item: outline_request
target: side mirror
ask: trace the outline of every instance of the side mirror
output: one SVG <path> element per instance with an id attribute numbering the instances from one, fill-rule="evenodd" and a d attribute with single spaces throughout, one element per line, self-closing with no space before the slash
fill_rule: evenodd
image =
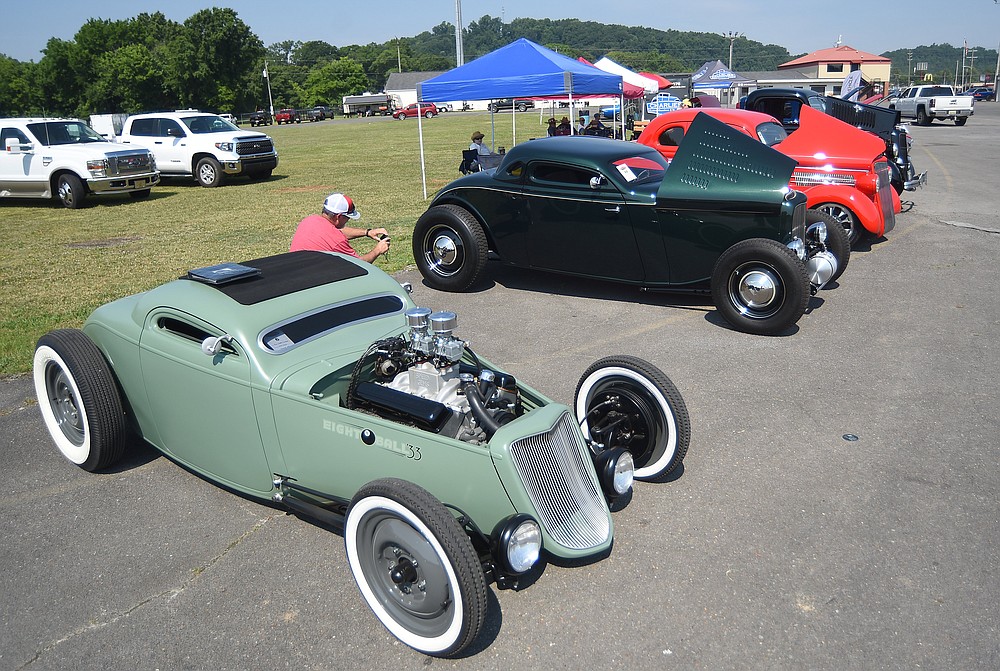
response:
<path id="1" fill-rule="evenodd" d="M 21 144 L 17 138 L 6 138 L 4 148 L 6 152 L 10 154 L 33 153 L 34 148 L 32 144 Z"/>
<path id="2" fill-rule="evenodd" d="M 598 175 L 591 178 L 589 184 L 592 189 L 596 189 L 600 187 L 604 182 L 603 176 Z"/>
<path id="3" fill-rule="evenodd" d="M 201 344 L 201 348 L 204 354 L 208 356 L 215 356 L 221 352 L 223 344 L 231 341 L 232 337 L 227 334 L 220 337 L 211 336 L 203 340 Z"/>
<path id="4" fill-rule="evenodd" d="M 185 137 L 184 133 L 180 129 L 175 127 L 167 128 L 167 135 L 172 137 L 176 137 L 180 138 Z"/>

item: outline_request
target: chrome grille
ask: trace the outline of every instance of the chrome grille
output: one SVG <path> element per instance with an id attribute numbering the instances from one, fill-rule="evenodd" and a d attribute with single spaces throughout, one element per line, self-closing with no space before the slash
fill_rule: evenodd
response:
<path id="1" fill-rule="evenodd" d="M 593 472 L 592 462 L 579 430 L 565 411 L 549 432 L 526 437 L 511 444 L 511 455 L 515 468 L 540 518 L 540 522 L 553 540 L 566 548 L 581 550 L 597 546 L 606 541 L 610 534 L 610 523 L 607 506 Z"/>
<path id="2" fill-rule="evenodd" d="M 116 152 L 108 154 L 108 172 L 109 176 L 115 176 L 147 173 L 152 171 L 151 160 L 151 153 L 144 151 L 137 151 L 135 152 Z"/>
<path id="3" fill-rule="evenodd" d="M 885 224 L 885 232 L 889 232 L 894 228 L 895 222 L 893 205 L 890 167 L 886 161 L 879 161 L 875 163 L 875 171 L 878 177 L 879 191 L 879 203 Z"/>
<path id="4" fill-rule="evenodd" d="M 273 144 L 270 138 L 263 139 L 243 140 L 237 140 L 236 150 L 238 155 L 250 155 L 264 153 L 269 153 L 273 152 Z"/>

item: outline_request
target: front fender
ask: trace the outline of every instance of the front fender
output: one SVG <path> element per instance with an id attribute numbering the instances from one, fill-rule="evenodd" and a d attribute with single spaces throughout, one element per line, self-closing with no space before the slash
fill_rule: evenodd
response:
<path id="1" fill-rule="evenodd" d="M 885 223 L 880 210 L 876 206 L 874 202 L 858 189 L 844 185 L 817 185 L 802 190 L 807 197 L 807 204 L 809 208 L 814 208 L 819 205 L 827 203 L 835 203 L 850 210 L 866 230 L 876 236 L 882 236 L 885 231 Z M 898 196 L 894 199 L 898 202 Z"/>

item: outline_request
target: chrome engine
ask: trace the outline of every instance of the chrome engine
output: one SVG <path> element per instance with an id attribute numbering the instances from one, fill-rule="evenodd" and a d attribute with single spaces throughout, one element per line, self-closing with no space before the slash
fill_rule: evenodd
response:
<path id="1" fill-rule="evenodd" d="M 482 368 L 466 342 L 454 336 L 458 318 L 454 312 L 432 312 L 429 308 L 417 307 L 406 311 L 409 334 L 375 343 L 358 363 L 352 382 L 352 405 L 467 442 L 480 443 L 487 441 L 498 428 L 523 413 L 515 378 L 509 375 Z M 462 363 L 462 357 L 467 351 L 473 363 Z M 373 382 L 360 382 L 363 378 Z"/>

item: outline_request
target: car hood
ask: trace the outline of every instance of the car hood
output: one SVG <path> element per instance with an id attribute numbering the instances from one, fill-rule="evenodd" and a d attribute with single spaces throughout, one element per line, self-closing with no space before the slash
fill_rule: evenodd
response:
<path id="1" fill-rule="evenodd" d="M 778 151 L 794 158 L 805 164 L 827 163 L 842 164 L 857 163 L 868 166 L 874 158 L 885 152 L 885 143 L 875 135 L 859 129 L 812 108 L 803 106 L 800 111 L 799 128 L 777 146 Z"/>
<path id="2" fill-rule="evenodd" d="M 771 209 L 781 202 L 788 190 L 788 183 L 796 164 L 795 160 L 766 146 L 757 140 L 706 114 L 698 114 L 691 124 L 658 189 L 657 202 L 672 200 L 726 202 L 743 207 Z"/>

